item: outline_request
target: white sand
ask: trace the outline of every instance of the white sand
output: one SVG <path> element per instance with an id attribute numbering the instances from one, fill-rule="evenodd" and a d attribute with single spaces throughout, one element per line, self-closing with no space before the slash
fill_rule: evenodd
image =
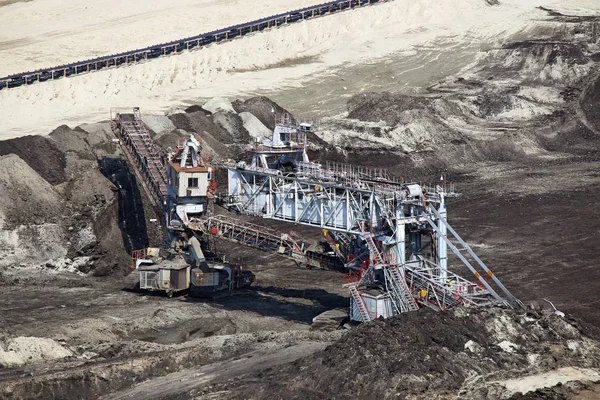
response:
<path id="1" fill-rule="evenodd" d="M 233 107 L 232 103 L 227 99 L 219 97 L 215 97 L 206 102 L 202 107 L 203 109 L 208 111 L 212 113 L 215 113 L 219 111 L 223 111 L 227 112 L 236 113 L 235 109 Z"/>
<path id="2" fill-rule="evenodd" d="M 6 5 L 0 12 L 2 22 L 0 26 L 0 76 L 68 63 L 172 41 L 295 9 L 323 2 L 318 0 L 253 0 L 152 0 L 90 0 L 84 1 L 37 0 Z"/>
<path id="3" fill-rule="evenodd" d="M 524 394 L 530 391 L 534 391 L 541 388 L 557 386 L 560 383 L 564 384 L 573 381 L 582 381 L 597 382 L 600 378 L 600 373 L 596 370 L 580 368 L 566 367 L 540 374 L 520 377 L 520 378 L 497 382 L 494 382 L 505 386 L 508 391 L 507 396 L 519 392 Z"/>
<path id="4" fill-rule="evenodd" d="M 247 130 L 252 137 L 261 139 L 268 138 L 272 135 L 272 132 L 255 116 L 251 113 L 247 112 L 242 112 L 238 115 L 242 118 L 244 128 Z"/>
<path id="5" fill-rule="evenodd" d="M 198 50 L 133 66 L 99 72 L 0 92 L 0 108 L 4 117 L 0 139 L 30 134 L 43 134 L 62 124 L 74 125 L 108 118 L 111 106 L 140 106 L 144 113 L 162 113 L 187 100 L 255 94 L 264 89 L 275 89 L 285 86 L 300 87 L 307 78 L 333 73 L 338 66 L 384 62 L 387 56 L 403 54 L 410 58 L 415 48 L 426 48 L 433 52 L 441 46 L 454 46 L 459 53 L 463 44 L 495 45 L 512 34 L 526 32 L 547 15 L 536 6 L 555 7 L 568 4 L 569 8 L 600 9 L 600 3 L 592 4 L 593 0 L 502 0 L 500 6 L 491 7 L 482 0 L 397 0 L 388 3 L 304 22 Z M 271 14 L 290 8 L 291 3 L 283 0 L 274 1 L 278 8 L 266 8 L 267 1 L 228 1 L 204 0 L 202 12 L 198 11 L 197 1 L 186 0 L 170 9 L 166 0 L 154 1 L 152 9 L 142 0 L 119 3 L 115 0 L 88 2 L 87 8 L 58 0 L 37 0 L 29 3 L 17 3 L 2 7 L 3 23 L 0 27 L 0 74 L 77 60 L 166 41 Z M 320 1 L 295 1 L 291 8 L 297 8 Z M 291 66 L 282 65 L 293 60 L 303 61 Z M 86 30 L 76 37 L 71 33 L 81 29 Z M 120 11 L 115 13 L 99 12 L 107 9 Z M 44 45 L 31 43 L 42 40 Z"/>
<path id="6" fill-rule="evenodd" d="M 58 359 L 72 356 L 74 354 L 53 340 L 48 338 L 30 337 L 16 337 L 0 342 L 0 366 L 9 367 L 16 366 L 48 360 Z"/>

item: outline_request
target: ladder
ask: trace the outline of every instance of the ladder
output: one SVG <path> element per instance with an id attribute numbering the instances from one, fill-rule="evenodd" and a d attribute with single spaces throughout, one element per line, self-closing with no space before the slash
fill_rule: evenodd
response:
<path id="1" fill-rule="evenodd" d="M 386 278 L 386 285 L 392 297 L 393 302 L 396 307 L 398 313 L 401 313 L 411 311 L 415 311 L 419 308 L 400 270 L 400 267 L 396 265 L 391 265 L 384 267 L 384 271 Z"/>
<path id="2" fill-rule="evenodd" d="M 358 308 L 360 315 L 361 313 L 362 322 L 368 322 L 372 320 L 368 311 L 364 303 L 360 293 L 355 282 L 348 283 L 349 290 L 353 300 L 353 304 Z"/>
<path id="3" fill-rule="evenodd" d="M 339 244 L 338 244 L 336 239 L 336 235 L 326 229 L 323 229 L 324 236 L 328 243 L 335 253 L 341 260 L 345 261 L 345 258 L 343 253 L 341 252 Z"/>
<path id="4" fill-rule="evenodd" d="M 363 237 L 371 254 L 372 260 L 371 264 L 375 266 L 381 264 L 383 260 L 382 261 L 382 256 L 375 242 L 372 234 L 368 232 L 364 232 Z"/>

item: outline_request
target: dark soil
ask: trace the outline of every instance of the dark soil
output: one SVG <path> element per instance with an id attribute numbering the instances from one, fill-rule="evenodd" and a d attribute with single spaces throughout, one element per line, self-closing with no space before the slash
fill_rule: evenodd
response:
<path id="1" fill-rule="evenodd" d="M 600 237 L 596 222 L 600 216 L 592 200 L 600 195 L 600 186 L 592 185 L 575 189 L 564 185 L 569 183 L 556 180 L 555 187 L 544 193 L 529 195 L 518 195 L 500 192 L 496 195 L 490 195 L 489 199 L 472 196 L 473 189 L 467 189 L 464 197 L 452 202 L 452 213 L 456 219 L 455 228 L 464 234 L 466 240 L 476 243 L 484 243 L 496 249 L 493 255 L 487 251 L 480 252 L 484 260 L 489 259 L 496 265 L 497 273 L 518 297 L 526 301 L 541 298 L 551 298 L 559 309 L 563 309 L 592 324 L 600 327 L 600 309 L 595 304 L 600 299 L 596 287 L 586 283 L 600 280 L 600 269 L 596 268 L 596 245 Z M 547 171 L 552 165 L 529 171 Z M 566 170 L 566 167 L 554 166 L 555 171 Z M 520 177 L 514 176 L 514 182 L 518 181 Z M 550 180 L 547 185 L 553 185 Z"/>
<path id="2" fill-rule="evenodd" d="M 216 153 L 225 158 L 229 158 L 231 152 L 226 145 L 234 142 L 233 138 L 229 132 L 213 121 L 211 116 L 202 111 L 195 111 L 187 114 L 180 113 L 174 114 L 169 117 L 176 127 L 190 133 L 198 135 L 202 141 Z"/>
<path id="3" fill-rule="evenodd" d="M 39 136 L 25 136 L 0 142 L 0 156 L 10 154 L 16 154 L 41 176 L 50 183 L 54 185 L 65 182 L 67 179 L 65 172 L 66 164 L 66 160 L 65 156 L 52 141 L 45 137 Z M 69 129 L 67 126 L 61 126 L 56 130 Z"/>
<path id="4" fill-rule="evenodd" d="M 394 175 L 417 181 L 438 180 L 441 170 L 460 183 L 461 198 L 449 200 L 449 220 L 514 295 L 525 302 L 547 299 L 568 315 L 563 320 L 551 312 L 469 309 L 437 314 L 426 309 L 362 325 L 323 351 L 289 364 L 227 379 L 216 377 L 209 387 L 181 390 L 177 398 L 302 399 L 407 398 L 417 399 L 444 398 L 485 399 L 502 398 L 496 381 L 564 367 L 599 368 L 600 354 L 592 339 L 600 339 L 597 253 L 599 212 L 595 203 L 600 194 L 598 179 L 600 80 L 596 75 L 579 76 L 573 71 L 599 60 L 585 44 L 597 42 L 597 22 L 555 14 L 562 24 L 545 32 L 552 39 L 519 41 L 491 51 L 468 79 L 455 78 L 431 88 L 434 94 L 426 97 L 383 93 L 367 93 L 353 97 L 348 104 L 349 118 L 364 121 L 384 121 L 389 127 L 368 127 L 362 132 L 375 138 L 385 138 L 394 128 L 412 123 L 427 126 L 435 132 L 430 148 L 420 146 L 413 151 L 391 148 L 367 137 L 362 148 L 344 142 L 337 148 L 316 137 L 311 137 L 311 158 L 390 168 Z M 347 293 L 341 292 L 332 271 L 309 271 L 286 262 L 273 262 L 278 256 L 227 243 L 217 243 L 217 250 L 226 251 L 233 262 L 241 262 L 259 271 L 257 284 L 247 291 L 243 300 L 233 297 L 214 300 L 209 304 L 220 311 L 239 311 L 256 316 L 257 326 L 267 318 L 309 324 L 315 314 L 329 308 L 347 306 Z M 103 260 L 95 274 L 120 274 L 127 260 L 124 251 L 153 244 L 147 221 L 151 213 L 135 180 L 119 159 L 107 159 L 100 169 L 120 192 L 86 212 L 84 219 L 95 217 L 94 229 L 100 240 L 88 253 Z M 161 137 L 163 148 L 183 131 L 200 136 L 206 149 L 220 158 L 247 159 L 240 149 L 248 138 L 237 115 L 222 112 L 211 114 L 194 105 L 184 113 L 170 116 L 178 130 Z M 554 112 L 520 121 L 496 121 L 492 118 L 511 108 L 522 85 L 558 87 L 564 102 L 554 105 Z M 135 383 L 135 375 L 118 360 L 106 360 L 107 375 L 75 377 L 72 386 L 88 397 L 99 395 L 89 387 L 108 392 Z M 273 110 L 280 114 L 283 109 L 263 96 L 232 103 L 237 112 L 250 111 L 269 128 L 274 126 Z M 90 143 L 77 139 L 60 142 L 67 159 L 61 164 L 63 173 L 88 160 Z M 569 399 L 586 385 L 570 384 L 514 395 L 510 399 Z M 197 332 L 198 321 L 169 325 L 174 331 L 159 339 L 157 332 L 136 332 L 151 341 L 181 342 Z M 178 363 L 175 352 L 153 354 L 142 376 L 150 378 L 170 372 L 165 369 Z M 51 397 L 75 396 L 67 374 L 44 386 L 43 382 L 30 387 Z M 264 220 L 259 222 L 284 232 L 292 228 L 302 235 L 319 240 L 319 231 Z M 565 66 L 565 78 L 557 81 L 540 73 L 545 67 Z M 117 342 L 101 355 L 116 358 L 122 344 Z M 512 353 L 499 347 L 503 339 L 518 346 Z M 65 139 L 71 134 L 63 126 L 52 136 Z M 225 187 L 225 168 L 218 168 L 219 186 Z M 463 130 L 454 129 L 448 119 L 459 118 Z M 583 350 L 571 351 L 568 343 L 584 344 Z M 231 364 L 241 363 L 236 352 L 231 351 Z M 471 340 L 479 350 L 469 350 L 464 346 Z M 470 272 L 456 268 L 455 272 L 470 278 Z M 342 121 L 341 127 L 351 129 L 352 121 Z M 511 85 L 495 85 L 504 79 L 511 80 Z M 204 302 L 189 302 L 185 306 L 202 306 Z M 224 324 L 233 331 L 233 319 Z M 474 376 L 484 377 L 466 386 Z M 325 286 L 335 279 L 336 289 Z M 78 180 L 82 186 L 95 180 Z M 223 318 L 215 311 L 210 318 Z M 20 152 L 28 146 L 13 146 Z M 589 124 L 580 117 L 583 110 Z"/>
<path id="5" fill-rule="evenodd" d="M 600 130 L 600 113 L 598 112 L 600 103 L 600 76 L 598 76 L 596 80 L 592 83 L 584 93 L 581 100 L 581 107 L 585 114 L 587 119 L 593 126 L 598 133 Z"/>
<path id="6" fill-rule="evenodd" d="M 255 116 L 267 127 L 271 130 L 273 130 L 275 126 L 275 115 L 282 115 L 286 110 L 276 103 L 264 96 L 260 96 L 258 97 L 254 97 L 244 100 L 235 100 L 232 104 L 236 112 L 240 113 L 243 112 L 249 112 Z"/>
<path id="7" fill-rule="evenodd" d="M 229 134 L 231 138 L 222 137 L 220 140 L 227 144 L 232 144 L 236 143 L 244 145 L 250 143 L 251 137 L 247 130 L 244 128 L 242 119 L 239 115 L 230 112 L 218 111 L 212 115 L 213 121 Z"/>
<path id="8" fill-rule="evenodd" d="M 431 102 L 431 98 L 409 96 L 398 94 L 394 94 L 387 92 L 381 93 L 367 93 L 354 96 L 348 101 L 348 118 L 375 122 L 383 120 L 390 126 L 396 125 L 399 121 L 398 115 L 407 110 L 425 110 Z"/>
<path id="9" fill-rule="evenodd" d="M 373 399 L 402 398 L 427 398 L 427 392 L 431 396 L 454 397 L 467 378 L 475 374 L 484 375 L 510 370 L 527 370 L 530 366 L 527 353 L 543 354 L 538 366 L 552 366 L 563 350 L 549 350 L 548 344 L 578 337 L 578 333 L 571 331 L 568 324 L 557 316 L 532 312 L 525 314 L 492 309 L 481 309 L 458 313 L 438 313 L 423 309 L 418 312 L 403 314 L 387 320 L 379 320 L 362 325 L 322 352 L 302 359 L 288 365 L 249 376 L 240 381 L 216 385 L 215 391 L 226 389 L 232 392 L 226 398 L 245 399 L 278 398 L 293 399 L 320 399 L 325 398 L 348 399 L 360 398 Z M 516 343 L 521 350 L 514 353 L 501 351 L 492 322 L 498 318 L 517 330 Z M 493 393 L 492 388 L 482 387 L 473 390 L 483 398 Z M 469 340 L 482 346 L 474 352 L 466 350 L 465 345 Z M 562 362 L 578 366 L 577 356 L 569 361 L 566 353 Z M 592 361 L 590 365 L 598 366 L 598 361 Z M 475 394 L 469 389 L 469 397 Z"/>

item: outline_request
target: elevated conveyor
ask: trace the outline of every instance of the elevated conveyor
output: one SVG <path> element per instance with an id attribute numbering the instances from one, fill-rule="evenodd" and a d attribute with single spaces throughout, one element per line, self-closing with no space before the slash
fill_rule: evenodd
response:
<path id="1" fill-rule="evenodd" d="M 219 43 L 276 27 L 328 15 L 339 12 L 386 2 L 392 0 L 337 0 L 279 14 L 205 33 L 171 42 L 151 46 L 118 54 L 109 55 L 73 63 L 0 77 L 0 90 L 11 88 L 88 73 L 110 68 L 125 66 L 165 56 L 203 47 L 215 43 Z"/>
<path id="2" fill-rule="evenodd" d="M 155 207 L 162 208 L 168 192 L 167 181 L 167 173 L 164 161 L 161 157 L 158 149 L 151 138 L 148 129 L 142 120 L 139 108 L 133 108 L 132 113 L 121 113 L 114 109 L 114 115 L 112 115 L 113 127 L 115 132 L 119 138 L 119 142 L 130 163 L 135 167 L 144 184 L 144 187 Z"/>
<path id="3" fill-rule="evenodd" d="M 217 215 L 204 218 L 194 219 L 187 225 L 189 229 L 202 232 L 207 235 L 216 237 L 262 250 L 273 252 L 302 264 L 309 266 L 323 268 L 331 268 L 337 265 L 336 259 L 310 249 L 310 245 L 292 233 L 282 233 L 278 231 L 223 215 Z"/>

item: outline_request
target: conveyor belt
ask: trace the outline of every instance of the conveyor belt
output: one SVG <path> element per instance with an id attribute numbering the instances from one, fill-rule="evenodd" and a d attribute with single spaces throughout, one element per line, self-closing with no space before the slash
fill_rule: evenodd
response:
<path id="1" fill-rule="evenodd" d="M 143 179 L 149 195 L 155 206 L 162 210 L 163 205 L 167 195 L 167 183 L 166 168 L 152 139 L 147 128 L 143 122 L 138 108 L 133 108 L 133 114 L 125 114 L 117 113 L 114 118 L 115 128 L 121 142 L 121 144 L 130 160 L 135 166 Z"/>
<path id="2" fill-rule="evenodd" d="M 386 2 L 392 0 L 338 0 L 308 7 L 271 16 L 257 20 L 190 37 L 175 41 L 126 52 L 58 66 L 10 75 L 5 77 L 0 77 L 0 90 L 9 88 L 13 88 L 38 82 L 42 82 L 100 70 L 104 69 L 132 64 L 201 47 L 210 44 L 229 40 L 274 27 L 301 21 L 369 5 Z"/>

